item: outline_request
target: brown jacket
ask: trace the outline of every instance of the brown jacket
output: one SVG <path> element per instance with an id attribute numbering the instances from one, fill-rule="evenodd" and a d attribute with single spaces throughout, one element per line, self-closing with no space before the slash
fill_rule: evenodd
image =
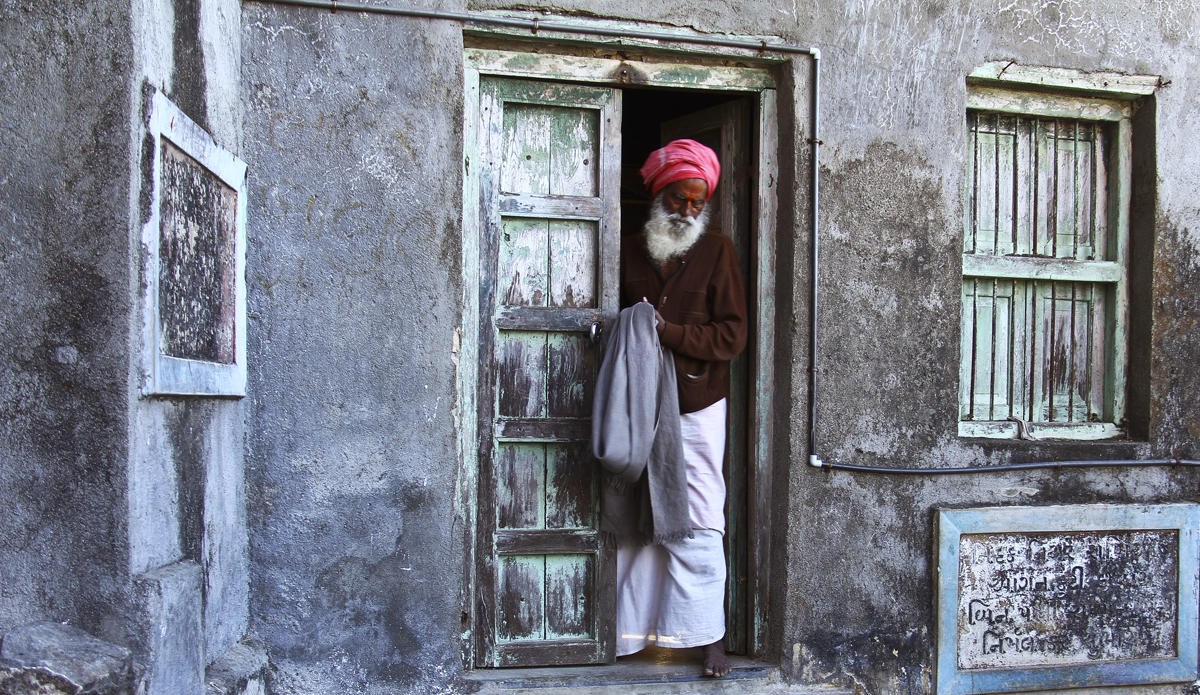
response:
<path id="1" fill-rule="evenodd" d="M 658 309 L 666 322 L 660 341 L 674 352 L 681 413 L 696 412 L 729 395 L 729 361 L 744 349 L 747 336 L 746 308 L 741 274 L 734 247 L 729 238 L 717 232 L 705 232 L 679 262 L 668 263 L 666 277 L 646 254 L 644 233 L 623 239 L 621 265 L 621 307 L 629 306 L 645 297 Z"/>

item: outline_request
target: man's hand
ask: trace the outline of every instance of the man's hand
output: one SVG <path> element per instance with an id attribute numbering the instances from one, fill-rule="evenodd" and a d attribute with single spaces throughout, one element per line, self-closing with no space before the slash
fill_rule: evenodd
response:
<path id="1" fill-rule="evenodd" d="M 666 323 L 660 312 L 655 307 L 655 316 L 656 332 L 661 335 Z M 642 300 L 644 302 L 649 303 L 647 298 L 644 296 Z"/>

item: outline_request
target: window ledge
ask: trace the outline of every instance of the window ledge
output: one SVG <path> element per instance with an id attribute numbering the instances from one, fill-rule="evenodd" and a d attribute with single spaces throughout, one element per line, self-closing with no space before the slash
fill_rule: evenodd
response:
<path id="1" fill-rule="evenodd" d="M 968 81 L 977 84 L 991 84 L 1022 87 L 1034 87 L 1064 90 L 1071 90 L 1117 98 L 1132 99 L 1152 94 L 1163 85 L 1161 77 L 1156 75 L 1142 75 L 1111 72 L 1087 72 L 1081 70 L 1057 67 L 1022 65 L 1010 60 L 990 61 L 974 70 L 968 76 Z"/>
<path id="2" fill-rule="evenodd" d="M 1113 439 L 1123 437 L 1126 432 L 1112 423 L 1028 423 L 1028 434 L 1037 440 L 1063 440 L 1084 441 Z M 1019 423 L 1013 421 L 960 421 L 958 427 L 959 437 L 1018 440 L 1027 438 L 1021 436 Z"/>

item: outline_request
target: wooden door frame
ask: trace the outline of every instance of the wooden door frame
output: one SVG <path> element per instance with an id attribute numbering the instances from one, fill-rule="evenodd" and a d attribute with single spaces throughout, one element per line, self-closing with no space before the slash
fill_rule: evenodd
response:
<path id="1" fill-rule="evenodd" d="M 505 39 L 503 49 L 488 47 L 490 37 L 508 35 L 490 32 L 464 52 L 464 121 L 462 261 L 462 321 L 455 337 L 458 397 L 455 410 L 458 429 L 455 505 L 465 555 L 459 603 L 462 619 L 461 643 L 464 668 L 474 668 L 476 585 L 477 515 L 479 456 L 477 445 L 478 348 L 480 260 L 478 116 L 480 80 L 483 75 L 626 87 L 632 84 L 645 87 L 750 93 L 756 97 L 757 115 L 753 175 L 751 183 L 751 272 L 755 296 L 750 349 L 752 404 L 748 432 L 753 439 L 748 470 L 747 525 L 756 532 L 748 535 L 749 579 L 748 652 L 763 657 L 767 640 L 772 514 L 774 378 L 775 344 L 775 272 L 780 178 L 778 170 L 779 117 L 775 71 L 787 62 L 757 59 L 752 52 L 738 49 L 666 54 L 655 46 L 645 46 L 638 58 L 631 57 L 627 42 L 619 58 L 611 45 L 590 41 L 581 49 L 579 43 L 530 45 L 515 50 L 511 38 Z M 724 62 L 730 58 L 759 67 L 731 67 Z"/>

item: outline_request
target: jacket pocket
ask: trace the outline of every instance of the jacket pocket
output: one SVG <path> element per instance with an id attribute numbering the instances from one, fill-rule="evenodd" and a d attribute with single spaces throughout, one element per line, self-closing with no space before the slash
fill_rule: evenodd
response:
<path id="1" fill-rule="evenodd" d="M 696 359 L 676 354 L 676 361 L 679 376 L 689 382 L 695 383 L 704 381 L 708 378 L 708 374 L 710 365 L 708 361 Z"/>

